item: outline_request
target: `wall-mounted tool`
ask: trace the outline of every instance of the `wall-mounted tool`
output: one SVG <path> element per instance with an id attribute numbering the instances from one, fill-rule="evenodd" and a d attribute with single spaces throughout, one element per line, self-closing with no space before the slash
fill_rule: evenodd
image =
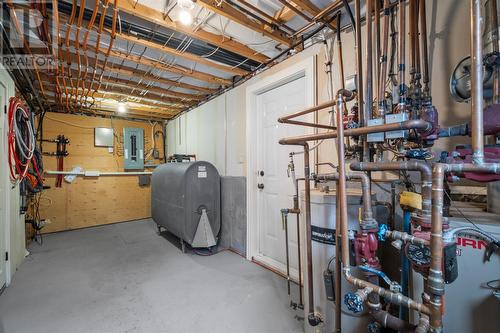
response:
<path id="1" fill-rule="evenodd" d="M 141 128 L 123 128 L 124 146 L 124 170 L 135 170 L 144 168 L 144 130 Z"/>
<path id="2" fill-rule="evenodd" d="M 69 139 L 63 135 L 59 135 L 54 139 L 46 139 L 42 140 L 43 142 L 56 143 L 56 152 L 43 152 L 43 155 L 50 156 L 55 156 L 57 160 L 57 171 L 64 171 L 64 157 L 69 155 L 68 151 L 66 150 L 66 146 L 70 143 Z M 58 174 L 56 177 L 56 182 L 55 187 L 62 187 L 62 182 L 63 176 Z"/>

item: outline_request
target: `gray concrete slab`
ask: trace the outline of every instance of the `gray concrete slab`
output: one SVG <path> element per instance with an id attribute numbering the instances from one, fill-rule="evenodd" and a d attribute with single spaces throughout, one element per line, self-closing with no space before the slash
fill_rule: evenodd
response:
<path id="1" fill-rule="evenodd" d="M 43 246 L 33 244 L 30 248 L 31 254 L 16 273 L 12 284 L 0 297 L 0 333 L 45 332 L 55 333 L 100 332 L 301 332 L 303 323 L 288 306 L 289 302 L 286 292 L 285 280 L 231 252 L 222 252 L 209 257 L 203 257 L 191 254 L 182 254 L 178 248 L 166 239 L 156 234 L 156 227 L 151 220 L 139 221 L 60 233 L 45 236 Z"/>

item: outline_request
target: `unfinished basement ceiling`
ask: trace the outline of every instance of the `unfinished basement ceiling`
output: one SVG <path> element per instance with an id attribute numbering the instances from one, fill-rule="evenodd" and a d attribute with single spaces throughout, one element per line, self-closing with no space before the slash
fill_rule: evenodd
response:
<path id="1" fill-rule="evenodd" d="M 53 34 L 34 30 L 23 34 L 46 41 L 48 36 L 58 40 L 60 46 L 47 51 L 59 59 L 58 66 L 39 68 L 30 71 L 34 91 L 22 91 L 26 95 L 39 99 L 46 110 L 58 112 L 84 113 L 107 116 L 116 115 L 118 103 L 125 103 L 128 117 L 159 120 L 169 119 L 219 93 L 242 78 L 247 77 L 255 70 L 265 68 L 270 60 L 285 51 L 309 32 L 325 22 L 325 17 L 330 17 L 341 5 L 341 1 L 275 0 L 225 0 L 221 1 L 197 0 L 193 3 L 189 0 L 172 1 L 138 0 L 112 0 L 92 1 L 54 1 L 59 7 L 54 11 L 51 4 L 37 8 L 41 13 L 45 10 L 54 23 Z M 179 22 L 181 13 L 186 7 L 186 1 L 193 20 L 192 25 L 184 25 Z M 8 10 L 24 4 L 7 2 Z M 24 6 L 34 6 L 26 1 Z M 25 48 L 24 53 L 32 51 Z"/>

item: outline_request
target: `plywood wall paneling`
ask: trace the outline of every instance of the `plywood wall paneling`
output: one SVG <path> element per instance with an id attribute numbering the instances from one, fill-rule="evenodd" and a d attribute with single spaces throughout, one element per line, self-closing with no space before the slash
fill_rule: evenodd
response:
<path id="1" fill-rule="evenodd" d="M 94 178 L 88 178 L 78 177 L 74 183 L 70 184 L 63 181 L 62 188 L 55 188 L 55 176 L 46 175 L 46 182 L 51 188 L 44 191 L 40 206 L 42 218 L 47 219 L 51 222 L 43 229 L 44 233 L 69 230 L 145 218 L 150 217 L 150 186 L 139 187 L 137 176 L 110 176 Z M 44 122 L 43 135 L 45 139 L 50 139 L 62 134 L 69 138 L 70 144 L 66 147 L 70 155 L 64 159 L 64 169 L 68 171 L 78 165 L 85 170 L 114 171 L 123 171 L 122 133 L 124 127 L 139 127 L 145 130 L 145 148 L 146 154 L 152 147 L 152 124 L 125 120 L 98 118 L 65 114 L 48 113 Z M 116 135 L 114 152 L 110 153 L 106 147 L 94 147 L 94 127 L 113 127 Z M 57 170 L 56 157 L 44 156 L 45 170 Z M 156 136 L 156 147 L 160 152 L 160 157 L 163 157 L 163 136 Z M 43 149 L 47 152 L 55 151 L 56 145 L 52 143 L 44 143 Z M 162 131 L 162 124 L 158 124 L 155 128 L 155 132 Z M 163 162 L 158 160 L 150 160 L 148 164 L 157 164 Z"/>

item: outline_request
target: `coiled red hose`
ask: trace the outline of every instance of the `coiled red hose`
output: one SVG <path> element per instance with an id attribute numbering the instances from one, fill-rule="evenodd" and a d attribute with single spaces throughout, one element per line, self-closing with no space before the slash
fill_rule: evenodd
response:
<path id="1" fill-rule="evenodd" d="M 10 176 L 11 181 L 16 184 L 25 179 L 28 173 L 30 162 L 33 162 L 34 168 L 38 174 L 38 168 L 33 158 L 36 145 L 34 131 L 31 119 L 31 113 L 18 98 L 12 97 L 9 102 L 8 115 L 8 157 Z"/>

